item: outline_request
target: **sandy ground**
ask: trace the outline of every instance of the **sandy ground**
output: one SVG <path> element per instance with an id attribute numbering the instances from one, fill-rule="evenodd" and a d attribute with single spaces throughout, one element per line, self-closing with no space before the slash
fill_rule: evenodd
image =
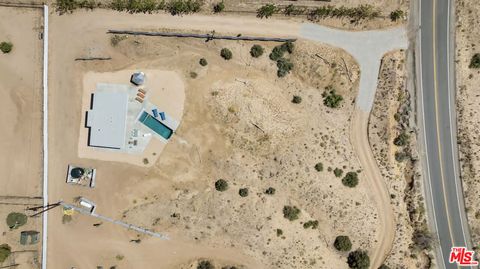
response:
<path id="1" fill-rule="evenodd" d="M 177 73 L 170 71 L 163 71 L 143 69 L 141 70 L 147 74 L 147 78 L 143 88 L 148 89 L 149 102 L 156 105 L 163 111 L 175 119 L 180 123 L 183 113 L 185 94 L 182 80 Z M 139 166 L 150 167 L 155 163 L 163 150 L 166 144 L 165 142 L 155 138 L 152 138 L 144 152 L 140 154 L 130 154 L 113 150 L 91 147 L 87 146 L 88 136 L 88 128 L 85 128 L 86 117 L 84 116 L 79 128 L 80 132 L 78 144 L 78 157 L 83 158 L 129 163 Z M 83 116 L 90 109 L 91 95 L 95 90 L 97 83 L 130 84 L 129 79 L 132 73 L 136 72 L 136 70 L 123 70 L 109 73 L 103 72 L 101 73 L 89 72 L 84 75 L 83 82 L 82 108 Z"/>
<path id="2" fill-rule="evenodd" d="M 430 263 L 428 253 L 412 248 L 412 237 L 414 230 L 422 228 L 425 223 L 424 207 L 423 203 L 419 175 L 418 159 L 414 132 L 411 134 L 409 147 L 398 147 L 393 144 L 395 138 L 405 127 L 409 132 L 413 131 L 409 125 L 412 116 L 409 108 L 410 96 L 406 88 L 406 80 L 405 51 L 395 51 L 384 56 L 379 77 L 379 85 L 376 93 L 374 105 L 369 120 L 368 131 L 370 144 L 382 176 L 385 181 L 390 195 L 389 199 L 392 206 L 396 228 L 392 250 L 387 259 L 386 264 L 393 268 L 427 268 Z M 396 161 L 395 152 L 406 152 L 410 157 L 402 161 Z"/>
<path id="3" fill-rule="evenodd" d="M 26 224 L 18 228 L 19 229 L 10 230 L 5 221 L 9 213 L 14 212 L 23 213 L 29 215 L 35 213 L 30 211 L 25 211 L 26 207 L 38 206 L 42 204 L 42 198 L 33 198 L 17 197 L 19 198 L 0 196 L 0 244 L 7 243 L 12 248 L 12 253 L 6 261 L 0 264 L 0 266 L 6 266 L 14 264 L 20 264 L 14 268 L 27 269 L 35 269 L 40 268 L 41 250 L 41 233 L 39 242 L 33 245 L 21 245 L 19 240 L 21 231 L 33 230 L 37 231 L 41 231 L 42 221 L 40 216 L 28 218 Z"/>
<path id="4" fill-rule="evenodd" d="M 28 230 L 41 231 L 41 218 L 29 218 L 27 224 L 16 230 L 10 230 L 6 223 L 6 216 L 12 212 L 20 212 L 25 213 L 26 206 L 41 205 L 42 185 L 42 106 L 42 79 L 42 42 L 39 38 L 42 20 L 42 11 L 38 9 L 12 8 L 0 7 L 0 41 L 11 41 L 14 46 L 10 54 L 0 54 L 0 85 L 3 95 L 0 99 L 0 122 L 2 126 L 2 138 L 0 142 L 0 168 L 2 172 L 0 194 L 0 244 L 8 243 L 14 252 L 0 266 L 7 266 L 13 264 L 20 264 L 15 268 L 26 269 L 39 268 L 41 241 L 34 245 L 22 246 L 19 242 L 21 231 Z"/>
<path id="5" fill-rule="evenodd" d="M 3 96 L 0 100 L 0 122 L 2 126 L 2 138 L 0 142 L 0 168 L 3 172 L 0 180 L 1 184 L 0 195 L 41 196 L 42 148 L 42 116 L 41 112 L 42 92 L 41 84 L 42 68 L 42 42 L 39 38 L 42 20 L 42 11 L 38 9 L 23 9 L 0 7 L 0 40 L 13 42 L 14 47 L 11 53 L 0 55 L 0 88 L 2 88 Z M 13 23 L 17 27 L 11 27 Z"/>
<path id="6" fill-rule="evenodd" d="M 152 268 L 152 264 L 162 268 L 189 268 L 199 258 L 213 259 L 219 265 L 234 264 L 254 268 L 346 268 L 346 254 L 335 251 L 332 245 L 335 235 L 346 234 L 352 239 L 354 248 L 372 249 L 378 236 L 378 217 L 375 207 L 370 204 L 366 181 L 362 179 L 355 189 L 347 189 L 328 168 L 342 167 L 344 172 L 362 170 L 349 143 L 348 132 L 358 86 L 359 70 L 352 58 L 339 50 L 302 41 L 297 43 L 297 52 L 291 56 L 295 66 L 294 73 L 283 79 L 276 78 L 276 68 L 266 55 L 257 60 L 249 56 L 250 43 L 239 42 L 144 38 L 129 38 L 113 48 L 105 32 L 108 27 L 120 28 L 129 23 L 131 16 L 125 15 L 125 20 L 110 20 L 108 25 L 89 19 L 109 12 L 100 11 L 81 16 L 51 16 L 51 30 L 50 119 L 50 162 L 51 180 L 50 199 L 71 202 L 76 196 L 86 196 L 98 204 L 98 213 L 170 234 L 172 241 L 162 241 L 142 236 L 139 244 L 131 242 L 137 235 L 107 223 L 94 227 L 96 220 L 86 216 L 74 216 L 71 222 L 63 224 L 61 210 L 52 211 L 49 220 L 50 234 L 48 258 L 50 268 L 61 268 L 117 264 L 123 268 Z M 148 169 L 120 163 L 79 159 L 76 150 L 82 112 L 82 76 L 88 71 L 111 72 L 129 68 L 143 68 L 176 71 L 185 83 L 186 99 L 182 124 L 154 166 Z M 63 184 L 68 163 L 97 167 L 97 187 L 92 190 Z M 340 109 L 333 110 L 322 105 L 323 88 L 331 84 L 346 99 Z M 281 212 L 284 205 L 296 205 L 302 212 L 299 220 L 292 222 L 284 219 Z M 98 56 L 111 56 L 113 61 L 75 63 L 74 58 L 93 52 Z M 231 188 L 222 194 L 214 190 L 213 183 L 219 178 L 226 178 Z M 235 58 L 227 62 L 219 57 L 221 47 L 230 47 Z M 312 219 L 320 221 L 318 230 L 304 229 L 301 224 Z M 250 195 L 244 199 L 237 194 L 240 187 L 248 187 Z M 264 190 L 272 185 L 278 191 L 272 196 L 265 195 Z M 351 82 L 346 73 L 340 59 L 344 58 L 351 73 Z M 302 104 L 290 103 L 293 95 L 303 96 Z M 326 169 L 318 173 L 312 166 L 321 161 Z M 202 68 L 197 61 L 204 56 L 210 63 Z M 276 229 L 283 229 L 283 236 L 277 238 Z M 261 44 L 270 50 L 273 44 Z M 198 73 L 195 79 L 191 77 L 190 72 Z M 329 64 L 314 55 L 326 58 Z"/>
<path id="7" fill-rule="evenodd" d="M 464 184 L 465 200 L 468 220 L 471 231 L 473 245 L 477 250 L 480 243 L 480 201 L 477 196 L 480 191 L 480 182 L 478 178 L 480 171 L 480 157 L 478 153 L 480 150 L 479 136 L 480 120 L 480 115 L 478 112 L 478 104 L 480 101 L 480 96 L 478 93 L 478 85 L 480 81 L 480 72 L 476 69 L 469 69 L 470 61 L 473 55 L 480 52 L 478 46 L 480 39 L 476 34 L 480 29 L 478 18 L 475 14 L 480 13 L 480 7 L 476 1 L 466 0 L 456 1 L 456 65 L 457 99 L 458 140 L 461 168 L 461 175 Z"/>

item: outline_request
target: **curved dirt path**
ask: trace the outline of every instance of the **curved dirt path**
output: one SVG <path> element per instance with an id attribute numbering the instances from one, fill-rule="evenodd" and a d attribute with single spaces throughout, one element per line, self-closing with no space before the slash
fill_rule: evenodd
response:
<path id="1" fill-rule="evenodd" d="M 354 112 L 351 123 L 350 132 L 350 140 L 363 169 L 359 179 L 367 183 L 367 189 L 370 190 L 369 195 L 370 199 L 376 204 L 379 222 L 379 226 L 377 232 L 377 244 L 374 248 L 372 253 L 370 253 L 371 259 L 371 268 L 378 268 L 384 261 L 392 249 L 395 233 L 395 224 L 392 206 L 390 202 L 389 193 L 385 182 L 381 174 L 372 152 L 368 137 L 368 122 L 370 113 L 357 108 Z"/>

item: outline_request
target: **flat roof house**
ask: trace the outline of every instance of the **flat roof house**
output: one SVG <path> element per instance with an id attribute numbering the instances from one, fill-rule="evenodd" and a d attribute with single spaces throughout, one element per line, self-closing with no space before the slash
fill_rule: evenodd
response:
<path id="1" fill-rule="evenodd" d="M 92 109 L 87 112 L 87 127 L 89 127 L 89 138 L 88 145 L 94 147 L 98 147 L 116 149 L 123 149 L 125 145 L 126 125 L 128 102 L 128 93 L 125 91 L 98 91 L 98 87 L 96 92 L 92 94 Z"/>

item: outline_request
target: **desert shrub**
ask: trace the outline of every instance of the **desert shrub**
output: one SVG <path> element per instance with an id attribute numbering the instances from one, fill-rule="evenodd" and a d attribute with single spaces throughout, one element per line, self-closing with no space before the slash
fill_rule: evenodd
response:
<path id="1" fill-rule="evenodd" d="M 273 48 L 271 54 L 270 52 L 269 58 L 273 61 L 277 61 L 284 56 L 284 52 L 281 47 L 282 46 L 277 46 Z"/>
<path id="2" fill-rule="evenodd" d="M 381 13 L 371 5 L 362 5 L 355 7 L 347 7 L 343 6 L 339 7 L 335 7 L 330 5 L 326 6 L 319 7 L 311 11 L 309 15 L 309 19 L 313 20 L 327 18 L 325 17 L 329 17 L 346 18 L 344 17 L 350 18 L 356 21 L 366 19 L 372 19 L 378 17 Z"/>
<path id="3" fill-rule="evenodd" d="M 208 64 L 207 60 L 205 58 L 201 58 L 199 61 L 199 64 L 202 66 L 207 66 Z"/>
<path id="4" fill-rule="evenodd" d="M 203 4 L 203 0 L 172 0 L 166 4 L 166 9 L 173 15 L 179 15 L 186 14 L 195 13 L 200 11 Z"/>
<path id="5" fill-rule="evenodd" d="M 350 251 L 352 247 L 352 244 L 348 236 L 337 236 L 334 242 L 334 247 L 339 251 Z"/>
<path id="6" fill-rule="evenodd" d="M 281 45 L 281 47 L 282 51 L 287 52 L 290 54 L 293 53 L 294 47 L 294 43 L 290 41 L 288 41 Z"/>
<path id="7" fill-rule="evenodd" d="M 115 47 L 122 41 L 128 38 L 127 37 L 126 35 L 113 35 L 110 40 L 112 46 Z"/>
<path id="8" fill-rule="evenodd" d="M 344 185 L 351 188 L 356 187 L 354 186 L 358 185 L 358 174 L 355 172 L 348 172 L 344 177 L 342 180 L 343 185 Z"/>
<path id="9" fill-rule="evenodd" d="M 74 12 L 72 11 L 76 9 L 80 6 L 79 5 L 78 1 L 74 0 L 57 0 L 55 4 L 55 10 L 61 14 Z"/>
<path id="10" fill-rule="evenodd" d="M 337 177 L 341 177 L 343 173 L 343 170 L 339 168 L 335 168 L 333 171 L 334 175 Z"/>
<path id="11" fill-rule="evenodd" d="M 199 262 L 197 266 L 197 269 L 213 269 L 215 268 L 213 264 L 209 261 L 207 260 L 203 260 Z"/>
<path id="12" fill-rule="evenodd" d="M 0 263 L 4 262 L 10 255 L 11 253 L 11 247 L 7 244 L 4 244 L 0 245 Z"/>
<path id="13" fill-rule="evenodd" d="M 341 102 L 343 99 L 342 95 L 336 94 L 336 92 L 331 86 L 327 87 L 324 93 L 322 94 L 323 100 L 324 105 L 330 108 L 335 108 L 339 107 Z"/>
<path id="14" fill-rule="evenodd" d="M 283 77 L 287 75 L 293 68 L 293 63 L 291 63 L 288 59 L 282 58 L 280 58 L 277 62 L 277 68 L 278 68 L 277 72 L 277 76 L 279 77 Z"/>
<path id="15" fill-rule="evenodd" d="M 355 269 L 368 269 L 370 265 L 370 259 L 366 251 L 359 250 L 355 250 L 357 251 L 350 252 L 347 259 L 347 262 L 350 268 Z"/>
<path id="16" fill-rule="evenodd" d="M 5 54 L 11 52 L 11 51 L 13 48 L 13 44 L 10 42 L 1 42 L 0 45 L 0 50 Z"/>
<path id="17" fill-rule="evenodd" d="M 257 17 L 262 18 L 268 18 L 272 16 L 277 10 L 277 7 L 273 4 L 267 4 L 261 7 L 257 10 Z"/>
<path id="18" fill-rule="evenodd" d="M 476 68 L 474 69 L 480 68 L 480 53 L 477 53 L 473 55 L 470 62 L 469 67 L 470 68 Z"/>
<path id="19" fill-rule="evenodd" d="M 281 229 L 276 229 L 276 235 L 278 236 L 282 236 L 283 234 L 283 230 Z"/>
<path id="20" fill-rule="evenodd" d="M 259 45 L 256 44 L 252 46 L 250 50 L 250 53 L 252 57 L 257 58 L 263 55 L 264 51 L 263 47 L 262 47 Z"/>
<path id="21" fill-rule="evenodd" d="M 384 264 L 383 264 L 379 267 L 377 268 L 379 269 L 390 269 L 390 267 Z"/>
<path id="22" fill-rule="evenodd" d="M 305 13 L 306 9 L 306 8 L 297 7 L 292 4 L 286 6 L 283 10 L 284 15 L 288 16 L 295 15 L 301 15 Z"/>
<path id="23" fill-rule="evenodd" d="M 215 4 L 214 3 L 213 10 L 215 13 L 219 13 L 223 11 L 225 8 L 225 6 L 224 1 L 220 1 L 222 2 L 219 2 Z"/>
<path id="24" fill-rule="evenodd" d="M 215 182 L 215 189 L 218 191 L 222 191 L 222 192 L 227 190 L 228 188 L 228 183 L 227 181 L 223 179 L 220 179 Z"/>
<path id="25" fill-rule="evenodd" d="M 299 215 L 301 211 L 295 206 L 284 206 L 283 211 L 284 218 L 289 219 L 287 220 L 293 221 L 297 219 L 298 219 Z"/>
<path id="26" fill-rule="evenodd" d="M 312 220 L 305 222 L 303 225 L 304 229 L 312 228 L 313 229 L 317 229 L 319 224 L 318 220 Z"/>
<path id="27" fill-rule="evenodd" d="M 301 103 L 302 99 L 300 96 L 294 95 L 291 102 L 295 104 L 297 104 Z"/>
<path id="28" fill-rule="evenodd" d="M 265 193 L 269 195 L 274 195 L 276 191 L 276 189 L 272 187 L 268 187 L 270 188 L 266 189 Z"/>
<path id="29" fill-rule="evenodd" d="M 126 11 L 130 13 L 149 13 L 155 12 L 159 10 L 165 10 L 167 7 L 166 0 L 113 0 L 109 5 L 110 8 L 119 11 Z"/>
<path id="30" fill-rule="evenodd" d="M 425 229 L 421 229 L 419 230 L 415 230 L 413 234 L 412 235 L 412 240 L 414 244 L 415 248 L 419 249 L 420 250 L 427 250 L 431 249 L 433 241 L 433 238 L 431 234 Z"/>
<path id="31" fill-rule="evenodd" d="M 408 144 L 409 138 L 408 134 L 405 134 L 407 133 L 403 131 L 394 139 L 393 143 L 397 146 L 404 146 Z"/>
<path id="32" fill-rule="evenodd" d="M 319 172 L 323 171 L 323 164 L 320 162 L 318 163 L 314 166 L 315 170 Z"/>
<path id="33" fill-rule="evenodd" d="M 235 266 L 224 266 L 220 269 L 237 269 L 237 267 Z"/>
<path id="34" fill-rule="evenodd" d="M 248 188 L 240 188 L 239 191 L 239 195 L 242 197 L 247 197 L 249 193 L 249 192 Z"/>
<path id="35" fill-rule="evenodd" d="M 401 151 L 399 151 L 395 153 L 395 160 L 398 162 L 402 162 L 407 159 L 408 159 L 409 155 L 405 152 Z"/>
<path id="36" fill-rule="evenodd" d="M 26 224 L 27 222 L 27 217 L 26 215 L 22 213 L 13 212 L 8 215 L 6 220 L 7 224 L 10 229 L 16 229 Z"/>
<path id="37" fill-rule="evenodd" d="M 62 224 L 66 224 L 72 221 L 72 217 L 73 216 L 64 214 L 62 217 Z"/>
<path id="38" fill-rule="evenodd" d="M 223 48 L 220 53 L 221 57 L 225 59 L 225 60 L 229 60 L 232 59 L 233 55 L 231 51 L 229 49 L 225 48 Z"/>
<path id="39" fill-rule="evenodd" d="M 189 73 L 191 78 L 195 79 L 196 77 L 197 79 L 198 75 L 197 73 L 192 71 L 192 72 Z"/>
<path id="40" fill-rule="evenodd" d="M 390 18 L 392 21 L 396 21 L 403 18 L 405 14 L 403 13 L 405 12 L 399 9 L 395 10 L 390 13 Z"/>

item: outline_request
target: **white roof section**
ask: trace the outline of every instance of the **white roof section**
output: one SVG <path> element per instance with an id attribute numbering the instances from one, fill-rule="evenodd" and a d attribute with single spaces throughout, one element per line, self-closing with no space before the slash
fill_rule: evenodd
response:
<path id="1" fill-rule="evenodd" d="M 89 146 L 118 149 L 123 149 L 125 145 L 126 125 L 128 102 L 128 91 L 119 91 L 113 90 L 99 91 L 100 83 L 97 87 L 97 91 L 93 95 L 93 104 L 92 109 L 88 111 L 87 120 L 87 127 L 90 127 Z M 106 88 L 114 88 L 112 84 L 111 86 Z"/>

